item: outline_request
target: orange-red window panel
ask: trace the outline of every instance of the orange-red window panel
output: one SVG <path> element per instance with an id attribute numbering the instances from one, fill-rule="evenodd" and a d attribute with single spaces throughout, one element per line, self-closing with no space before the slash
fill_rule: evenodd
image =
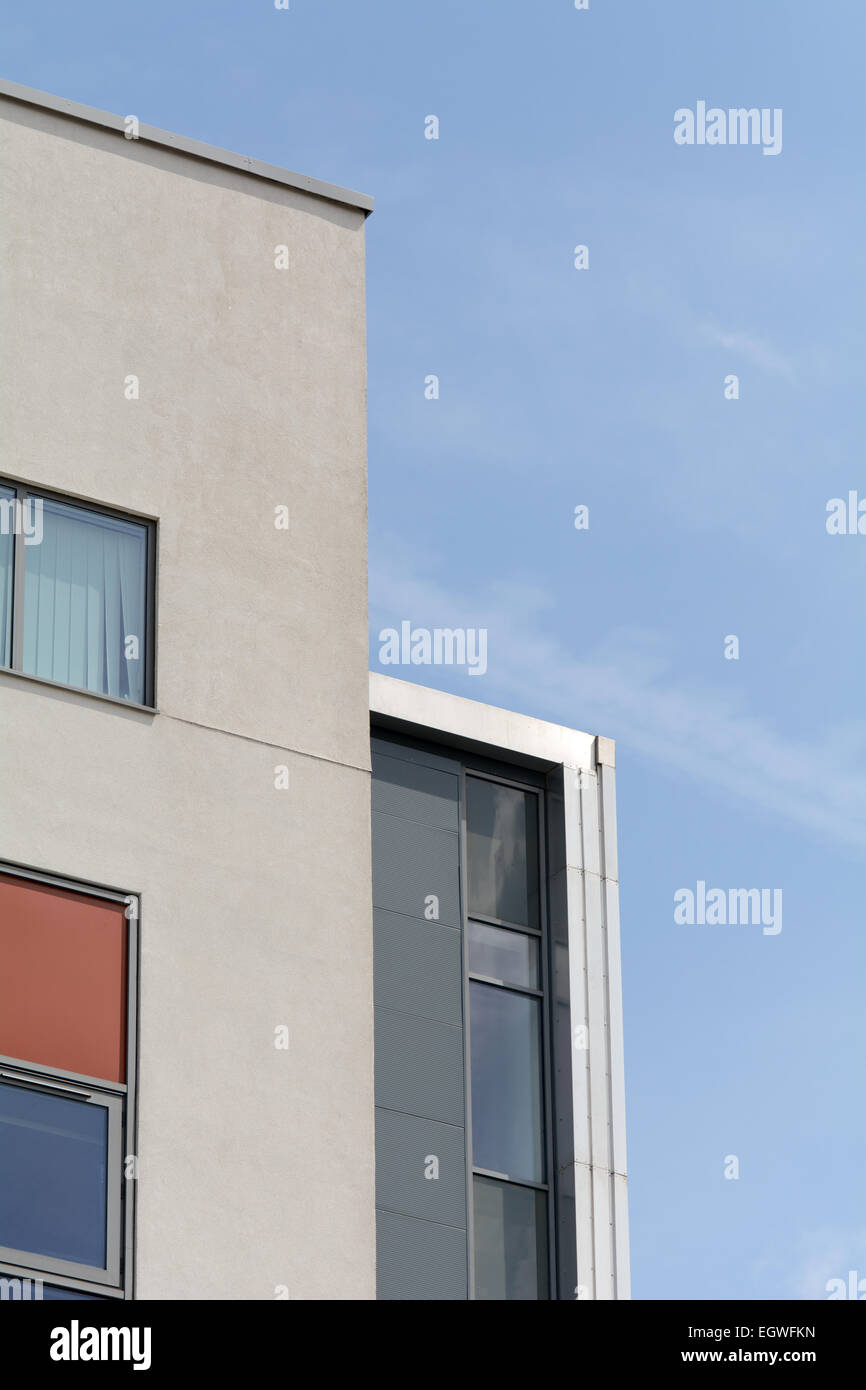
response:
<path id="1" fill-rule="evenodd" d="M 127 924 L 124 905 L 0 873 L 0 1055 L 121 1083 L 126 1081 L 127 953 Z"/>

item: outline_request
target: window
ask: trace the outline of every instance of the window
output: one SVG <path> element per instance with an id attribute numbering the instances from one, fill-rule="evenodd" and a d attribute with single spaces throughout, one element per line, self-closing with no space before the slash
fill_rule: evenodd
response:
<path id="1" fill-rule="evenodd" d="M 15 517 L 15 492 L 9 488 L 0 484 L 0 548 L 0 665 L 9 666 L 11 662 L 11 650 L 13 571 L 13 525 L 2 525 L 3 517 Z"/>
<path id="2" fill-rule="evenodd" d="M 475 1271 L 475 1298 L 485 1300 L 541 1300 L 549 1298 L 546 1197 L 545 1193 L 511 1183 L 498 1182 L 477 1175 L 474 1180 Z"/>
<path id="3" fill-rule="evenodd" d="M 127 919 L 127 899 L 119 894 L 73 888 L 71 884 L 5 869 L 0 876 L 0 1274 L 48 1282 L 59 1290 L 48 1297 L 74 1297 L 79 1293 L 124 1295 L 131 1231 L 131 1208 L 124 1164 L 131 1113 L 130 1089 L 135 971 L 135 918 Z"/>
<path id="4" fill-rule="evenodd" d="M 0 1275 L 0 1301 L 45 1301 L 68 1300 L 91 1301 L 110 1301 L 106 1296 L 84 1293 L 80 1291 L 47 1284 L 42 1279 Z"/>
<path id="5" fill-rule="evenodd" d="M 542 901 L 540 885 L 540 795 L 534 791 L 475 773 L 466 776 L 466 818 L 468 919 L 466 925 L 469 1014 L 469 1065 L 473 1186 L 474 1290 L 475 1299 L 537 1300 L 550 1298 L 549 1177 L 551 1162 L 545 1091 L 545 1021 L 543 1012 Z"/>
<path id="6" fill-rule="evenodd" d="M 542 1129 L 540 1000 L 512 990 L 470 980 L 472 1128 L 473 1160 L 477 1167 L 518 1179 L 541 1182 L 545 1179 Z"/>
<path id="7" fill-rule="evenodd" d="M 490 918 L 523 927 L 539 928 L 539 908 L 537 794 L 477 777 L 468 777 L 467 782 L 469 917 Z"/>
<path id="8" fill-rule="evenodd" d="M 153 524 L 31 490 L 25 486 L 3 481 L 0 485 L 0 664 L 29 675 L 138 704 L 153 704 L 153 585 L 155 534 Z"/>

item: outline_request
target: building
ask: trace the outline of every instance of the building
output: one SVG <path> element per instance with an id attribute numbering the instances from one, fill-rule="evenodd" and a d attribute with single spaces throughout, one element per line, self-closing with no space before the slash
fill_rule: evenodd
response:
<path id="1" fill-rule="evenodd" d="M 0 548 L 0 1280 L 56 1298 L 371 1300 L 379 1298 L 627 1298 L 628 1270 L 613 743 L 367 672 L 364 272 L 365 197 L 10 84 L 2 84 L 4 338 Z"/>

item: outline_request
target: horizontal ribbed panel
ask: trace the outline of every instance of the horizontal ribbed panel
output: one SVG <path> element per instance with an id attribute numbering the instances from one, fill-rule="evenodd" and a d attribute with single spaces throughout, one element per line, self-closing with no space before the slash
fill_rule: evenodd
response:
<path id="1" fill-rule="evenodd" d="M 464 1129 L 379 1108 L 376 1112 L 376 1202 L 378 1207 L 400 1214 L 454 1226 L 466 1227 L 466 1165 Z"/>
<path id="2" fill-rule="evenodd" d="M 423 919 L 427 896 L 434 895 L 439 901 L 438 920 L 455 927 L 460 925 L 458 879 L 458 836 L 454 833 L 379 813 L 373 813 L 373 900 L 375 906 Z"/>
<path id="3" fill-rule="evenodd" d="M 466 1234 L 464 1230 L 380 1211 L 377 1215 L 377 1240 L 378 1298 L 383 1300 L 416 1301 L 466 1300 L 468 1296 Z"/>
<path id="4" fill-rule="evenodd" d="M 462 1125 L 464 1120 L 463 1053 L 462 1029 L 438 1022 L 377 1008 L 375 1012 L 375 1088 L 377 1105 L 454 1125 Z"/>
<path id="5" fill-rule="evenodd" d="M 373 758 L 372 810 L 397 816 L 424 824 L 456 832 L 459 824 L 458 813 L 459 782 L 456 775 L 382 755 Z"/>
<path id="6" fill-rule="evenodd" d="M 455 928 L 413 918 L 376 908 L 374 912 L 375 968 L 375 1001 L 377 1006 L 414 1014 L 458 1026 L 462 1024 L 462 959 L 461 932 Z"/>

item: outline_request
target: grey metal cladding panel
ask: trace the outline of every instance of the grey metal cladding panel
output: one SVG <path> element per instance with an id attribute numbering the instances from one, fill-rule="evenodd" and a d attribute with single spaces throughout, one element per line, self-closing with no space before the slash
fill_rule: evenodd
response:
<path id="1" fill-rule="evenodd" d="M 468 1299 L 467 1242 L 465 1230 L 377 1210 L 377 1298 L 381 1300 L 408 1301 L 440 1301 Z"/>
<path id="2" fill-rule="evenodd" d="M 457 834 L 376 812 L 373 816 L 372 838 L 373 848 L 373 901 L 375 906 L 423 919 L 425 899 L 431 894 L 439 898 L 439 922 L 459 927 L 459 867 Z"/>
<path id="3" fill-rule="evenodd" d="M 440 756 L 423 748 L 397 742 L 382 735 L 380 730 L 380 736 L 371 735 L 371 753 L 374 760 L 379 756 L 385 756 L 459 775 L 461 762 L 453 757 Z"/>
<path id="4" fill-rule="evenodd" d="M 457 775 L 388 756 L 376 755 L 373 760 L 372 810 L 398 816 L 410 820 L 456 832 L 459 827 L 459 812 L 458 807 L 459 783 Z"/>
<path id="5" fill-rule="evenodd" d="M 451 1226 L 466 1227 L 466 1169 L 465 1132 L 462 1127 L 448 1125 L 377 1107 L 376 1114 L 376 1206 L 382 1209 Z M 438 1176 L 425 1177 L 425 1171 L 438 1172 Z M 435 1158 L 438 1164 L 438 1171 L 431 1162 Z"/>
<path id="6" fill-rule="evenodd" d="M 462 1029 L 435 1021 L 379 1008 L 375 1011 L 374 1035 L 375 1047 L 375 1101 L 379 1106 L 458 1126 L 464 1124 L 463 1044 Z"/>
<path id="7" fill-rule="evenodd" d="M 374 908 L 375 1003 L 381 1007 L 423 1016 L 456 1026 L 462 1026 L 463 967 L 460 930 L 456 928 Z"/>

